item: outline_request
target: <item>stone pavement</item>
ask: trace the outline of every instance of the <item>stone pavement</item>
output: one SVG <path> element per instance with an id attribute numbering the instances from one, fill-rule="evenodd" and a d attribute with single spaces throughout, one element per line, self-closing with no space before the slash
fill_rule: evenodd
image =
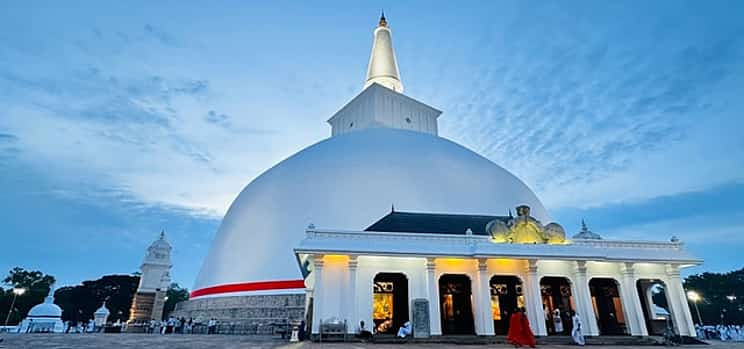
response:
<path id="1" fill-rule="evenodd" d="M 422 349 L 426 348 L 441 349 L 461 348 L 461 346 L 450 344 L 383 344 L 361 343 L 288 343 L 277 338 L 265 336 L 207 335 L 170 335 L 166 336 L 146 334 L 1 334 L 0 338 L 5 339 L 0 344 L 0 348 L 7 349 L 21 348 L 38 349 L 164 349 L 265 349 L 273 348 L 282 349 L 384 349 L 401 348 Z M 734 343 L 712 342 L 710 346 L 685 346 L 685 348 L 712 349 L 744 349 L 744 342 Z M 639 347 L 625 346 L 607 347 L 591 346 L 587 348 L 648 349 L 652 347 Z M 576 348 L 575 346 L 553 345 L 545 345 L 538 348 L 551 349 L 563 349 Z M 478 346 L 474 345 L 468 347 L 501 348 L 513 348 L 507 345 L 496 345 Z"/>

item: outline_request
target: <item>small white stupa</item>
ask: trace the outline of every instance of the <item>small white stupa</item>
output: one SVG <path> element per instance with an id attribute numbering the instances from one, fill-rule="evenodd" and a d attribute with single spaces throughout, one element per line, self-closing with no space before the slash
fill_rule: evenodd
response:
<path id="1" fill-rule="evenodd" d="M 54 303 L 54 286 L 52 283 L 48 294 L 44 302 L 33 307 L 32 307 L 27 316 L 21 323 L 19 327 L 19 332 L 23 333 L 36 332 L 60 333 L 64 331 L 64 324 L 61 318 L 62 313 L 62 309 Z"/>
<path id="2" fill-rule="evenodd" d="M 109 314 L 110 316 L 110 311 L 108 310 L 106 306 L 106 302 L 104 300 L 104 302 L 100 308 L 94 312 L 94 320 L 95 328 L 100 328 L 105 327 Z"/>

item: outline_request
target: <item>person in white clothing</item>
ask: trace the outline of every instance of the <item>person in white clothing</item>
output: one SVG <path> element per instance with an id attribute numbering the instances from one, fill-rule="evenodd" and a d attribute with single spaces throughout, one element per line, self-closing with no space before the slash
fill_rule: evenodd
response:
<path id="1" fill-rule="evenodd" d="M 398 332 L 397 335 L 398 337 L 403 338 L 404 338 L 412 333 L 412 330 L 410 321 L 406 321 L 403 326 L 400 327 Z"/>
<path id="2" fill-rule="evenodd" d="M 572 317 L 572 329 L 571 333 L 572 339 L 574 343 L 580 346 L 585 346 L 585 340 L 584 338 L 581 318 L 579 316 L 575 311 L 571 311 Z"/>
<path id="3" fill-rule="evenodd" d="M 556 334 L 562 334 L 564 330 L 561 317 L 561 313 L 560 309 L 557 308 L 553 310 L 552 317 L 552 321 L 554 326 L 554 330 Z"/>

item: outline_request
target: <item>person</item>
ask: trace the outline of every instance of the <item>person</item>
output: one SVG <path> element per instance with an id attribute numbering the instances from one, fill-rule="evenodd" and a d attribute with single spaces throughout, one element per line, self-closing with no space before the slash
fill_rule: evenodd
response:
<path id="1" fill-rule="evenodd" d="M 190 318 L 187 323 L 186 326 L 186 333 L 191 334 L 193 333 L 193 318 Z"/>
<path id="2" fill-rule="evenodd" d="M 306 323 L 304 319 L 300 321 L 298 337 L 299 341 L 304 341 L 306 336 Z"/>
<path id="3" fill-rule="evenodd" d="M 571 311 L 572 325 L 571 337 L 574 343 L 580 346 L 585 346 L 585 341 L 583 333 L 581 317 L 580 319 L 579 315 L 575 311 Z"/>
<path id="4" fill-rule="evenodd" d="M 529 346 L 534 348 L 536 344 L 536 341 L 530 327 L 529 321 L 526 316 L 524 308 L 516 308 L 510 317 L 508 334 L 507 335 L 507 341 L 516 347 Z"/>
<path id="5" fill-rule="evenodd" d="M 522 331 L 523 331 L 522 335 L 525 342 L 525 345 L 529 345 L 531 348 L 535 348 L 536 344 L 536 340 L 533 332 L 532 332 L 530 324 L 526 314 L 526 310 L 524 307 L 519 310 L 522 314 L 521 318 L 522 322 Z"/>
<path id="6" fill-rule="evenodd" d="M 557 308 L 553 310 L 552 318 L 554 330 L 556 334 L 561 334 L 564 330 L 561 317 L 561 312 L 559 308 Z"/>
<path id="7" fill-rule="evenodd" d="M 208 334 L 214 334 L 215 332 L 216 324 L 216 320 L 213 318 L 211 318 L 208 322 Z"/>
<path id="8" fill-rule="evenodd" d="M 397 336 L 401 338 L 404 338 L 412 333 L 412 327 L 410 321 L 406 321 L 399 329 Z"/>
<path id="9" fill-rule="evenodd" d="M 167 321 L 166 324 L 166 329 L 165 333 L 167 334 L 171 334 L 174 332 L 174 328 L 176 324 L 176 321 L 174 317 L 172 316 L 170 316 Z"/>
<path id="10" fill-rule="evenodd" d="M 372 335 L 372 333 L 368 330 L 365 327 L 365 323 L 364 321 L 360 321 L 359 326 L 359 338 L 363 340 L 367 340 L 371 339 Z"/>

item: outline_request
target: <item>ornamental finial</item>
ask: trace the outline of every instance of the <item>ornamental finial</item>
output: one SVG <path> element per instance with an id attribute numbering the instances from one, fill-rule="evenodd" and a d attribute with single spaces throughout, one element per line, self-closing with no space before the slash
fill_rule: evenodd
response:
<path id="1" fill-rule="evenodd" d="M 378 25 L 380 27 L 387 27 L 387 22 L 384 14 L 384 10 L 382 10 L 380 19 Z"/>

